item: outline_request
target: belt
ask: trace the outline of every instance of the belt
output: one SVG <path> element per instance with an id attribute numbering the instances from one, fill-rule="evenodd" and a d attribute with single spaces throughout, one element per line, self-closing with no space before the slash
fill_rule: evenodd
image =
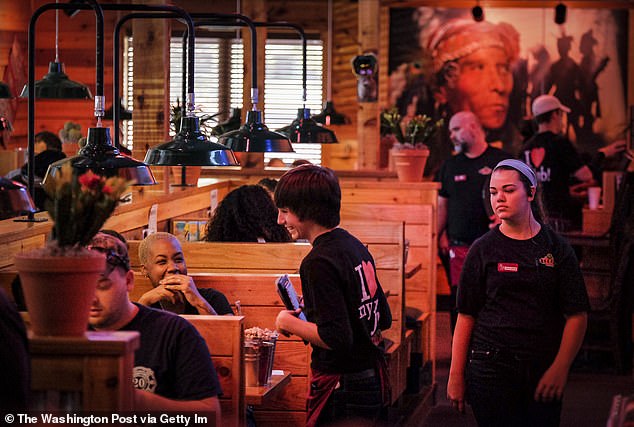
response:
<path id="1" fill-rule="evenodd" d="M 463 241 L 455 240 L 450 240 L 449 243 L 452 246 L 464 246 L 468 247 L 471 245 L 468 243 Z"/>
<path id="2" fill-rule="evenodd" d="M 358 380 L 372 378 L 376 376 L 376 369 L 374 368 L 370 368 L 359 372 L 351 373 L 346 373 L 342 375 L 344 379 L 349 380 L 353 380 L 351 381 Z"/>

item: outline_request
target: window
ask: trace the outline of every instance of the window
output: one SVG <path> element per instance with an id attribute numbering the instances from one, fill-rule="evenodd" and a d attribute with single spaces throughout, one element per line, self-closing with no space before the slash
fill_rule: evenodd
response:
<path id="1" fill-rule="evenodd" d="M 274 130 L 288 125 L 297 117 L 298 109 L 302 107 L 302 44 L 300 40 L 281 40 L 269 39 L 265 47 L 265 76 L 264 111 L 265 123 L 269 128 Z M 322 79 L 323 49 L 321 40 L 309 40 L 307 44 L 307 94 L 306 107 L 311 109 L 312 114 L 318 113 L 322 107 Z M 287 165 L 298 159 L 306 159 L 315 164 L 321 164 L 321 144 L 294 144 L 295 153 L 265 153 L 265 163 L 271 158 L 281 158 Z"/>
<path id="2" fill-rule="evenodd" d="M 126 64 L 126 69 L 123 75 L 123 90 L 121 95 L 124 107 L 132 112 L 133 106 L 133 53 L 132 37 L 125 37 L 124 44 L 123 63 Z M 123 136 L 121 141 L 121 144 L 131 150 L 133 147 L 133 120 L 126 120 L 121 122 Z"/>
<path id="3" fill-rule="evenodd" d="M 197 36 L 195 42 L 195 103 L 199 114 L 215 114 L 220 111 L 229 113 L 232 108 L 243 108 L 244 73 L 243 69 L 244 57 L 242 41 L 238 39 L 231 40 L 212 37 Z M 302 108 L 302 49 L 300 40 L 268 39 L 265 48 L 266 55 L 265 66 L 265 86 L 263 92 L 264 110 L 263 115 L 266 124 L 272 131 L 288 125 L 296 118 L 298 108 Z M 306 107 L 311 109 L 312 114 L 319 112 L 322 106 L 322 94 L 323 48 L 321 40 L 309 40 L 307 46 L 307 98 Z M 182 63 L 182 37 L 172 37 L 170 45 L 170 104 L 175 105 L 177 101 L 183 106 L 182 91 L 183 68 Z M 265 162 L 274 157 L 281 158 L 287 165 L 299 158 L 306 159 L 316 164 L 321 164 L 321 146 L 317 144 L 295 144 L 296 153 L 265 153 Z M 133 77 L 132 60 L 133 54 L 131 38 L 127 38 L 124 56 L 127 69 L 124 78 L 124 90 L 123 95 L 127 108 L 131 108 L 132 102 Z M 124 122 L 125 141 L 132 146 L 132 122 Z M 226 86 L 222 86 L 224 78 L 220 76 L 227 76 Z"/>

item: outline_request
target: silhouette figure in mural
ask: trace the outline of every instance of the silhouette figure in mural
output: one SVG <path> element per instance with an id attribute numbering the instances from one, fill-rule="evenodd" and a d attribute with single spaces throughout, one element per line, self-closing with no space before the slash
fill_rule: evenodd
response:
<path id="1" fill-rule="evenodd" d="M 544 93 L 550 93 L 551 88 L 555 86 L 554 96 L 570 109 L 567 122 L 563 133 L 571 140 L 577 140 L 579 133 L 579 119 L 581 115 L 582 108 L 579 96 L 582 90 L 584 83 L 583 75 L 579 66 L 569 55 L 572 47 L 573 37 L 563 33 L 557 40 L 557 48 L 560 58 L 552 64 Z M 570 135 L 571 126 L 575 135 Z"/>
<path id="2" fill-rule="evenodd" d="M 584 84 L 581 91 L 582 118 L 578 138 L 577 138 L 581 151 L 593 151 L 597 148 L 603 145 L 600 137 L 594 133 L 593 125 L 596 119 L 601 117 L 601 108 L 598 94 L 599 90 L 596 81 L 598 77 L 605 69 L 610 59 L 607 55 L 598 61 L 593 47 L 597 44 L 597 40 L 593 35 L 592 28 L 581 36 L 579 50 L 582 55 L 580 63 L 580 68 L 584 78 Z"/>
<path id="3" fill-rule="evenodd" d="M 531 103 L 538 95 L 546 93 L 546 82 L 551 66 L 550 54 L 546 48 L 542 45 L 538 45 L 531 49 L 530 53 L 535 61 L 535 63 L 531 68 L 529 72 L 529 83 L 530 87 L 529 91 Z"/>

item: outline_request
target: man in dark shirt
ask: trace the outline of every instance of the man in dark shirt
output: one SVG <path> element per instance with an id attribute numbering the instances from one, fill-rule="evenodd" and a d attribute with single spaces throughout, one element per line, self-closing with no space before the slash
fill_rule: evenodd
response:
<path id="1" fill-rule="evenodd" d="M 27 409 L 28 398 L 30 387 L 30 357 L 28 351 L 28 345 L 25 326 L 20 315 L 17 310 L 15 304 L 11 302 L 4 292 L 0 289 L 0 340 L 3 344 L 0 350 L 0 366 L 2 366 L 2 381 L 0 381 L 0 413 Z"/>
<path id="2" fill-rule="evenodd" d="M 532 106 L 533 116 L 538 125 L 538 132 L 525 143 L 521 160 L 533 168 L 542 189 L 542 200 L 547 223 L 557 231 L 565 231 L 581 227 L 581 205 L 574 201 L 570 193 L 570 182 L 573 178 L 582 183 L 589 183 L 593 178 L 590 168 L 584 164 L 576 150 L 570 141 L 562 135 L 564 114 L 570 112 L 569 108 L 561 104 L 557 98 L 551 95 L 541 95 L 534 100 Z"/>
<path id="3" fill-rule="evenodd" d="M 89 324 L 94 330 L 135 331 L 140 332 L 140 348 L 136 351 L 133 375 L 135 389 L 135 409 L 139 411 L 170 411 L 203 413 L 216 412 L 216 425 L 221 425 L 219 395 L 221 390 L 213 363 L 204 340 L 187 320 L 168 312 L 148 308 L 130 301 L 128 295 L 134 285 L 134 275 L 130 268 L 127 245 L 117 232 L 100 232 L 92 240 L 90 249 L 106 253 L 106 269 L 98 281 L 95 298 L 90 311 Z"/>
<path id="4" fill-rule="evenodd" d="M 446 160 L 440 169 L 437 180 L 441 183 L 438 200 L 438 224 L 439 250 L 442 255 L 449 255 L 449 278 L 454 308 L 451 315 L 451 327 L 453 332 L 456 318 L 455 305 L 455 295 L 463 263 L 470 245 L 479 237 L 488 231 L 495 215 L 489 214 L 484 205 L 490 201 L 483 197 L 483 190 L 487 188 L 491 173 L 497 162 L 512 157 L 499 149 L 489 146 L 485 139 L 485 133 L 475 114 L 467 110 L 453 115 L 449 123 L 450 138 L 455 147 L 456 155 Z"/>

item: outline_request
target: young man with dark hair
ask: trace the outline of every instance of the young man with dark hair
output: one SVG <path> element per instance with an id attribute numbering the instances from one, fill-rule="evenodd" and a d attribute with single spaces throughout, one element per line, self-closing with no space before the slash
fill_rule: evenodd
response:
<path id="1" fill-rule="evenodd" d="M 278 222 L 286 227 L 293 239 L 306 239 L 313 245 L 311 252 L 301 261 L 300 272 L 306 321 L 298 319 L 299 311 L 284 310 L 277 315 L 276 326 L 282 333 L 297 335 L 312 344 L 311 385 L 308 400 L 307 426 L 325 425 L 336 420 L 361 418 L 378 420 L 388 400 L 389 390 L 380 331 L 390 328 L 392 318 L 385 295 L 377 278 L 374 260 L 368 250 L 360 241 L 339 226 L 340 218 L 341 192 L 338 180 L 332 170 L 314 165 L 301 165 L 284 173 L 275 189 L 275 202 L 278 208 Z"/>
<path id="2" fill-rule="evenodd" d="M 546 222 L 557 231 L 565 231 L 581 228 L 581 205 L 575 201 L 570 193 L 570 180 L 574 179 L 581 183 L 590 183 L 593 178 L 592 173 L 588 166 L 584 165 L 577 151 L 570 141 L 562 134 L 564 127 L 563 118 L 571 110 L 562 104 L 554 95 L 541 95 L 534 100 L 532 106 L 533 116 L 538 126 L 538 132 L 525 143 L 521 160 L 533 168 L 542 189 L 542 196 L 546 217 Z"/>
<path id="3" fill-rule="evenodd" d="M 135 354 L 133 377 L 135 389 L 135 410 L 140 411 L 170 411 L 203 413 L 216 412 L 216 425 L 221 425 L 219 396 L 221 389 L 211 358 L 204 340 L 187 320 L 168 312 L 152 309 L 130 301 L 128 295 L 134 285 L 134 275 L 130 268 L 127 244 L 120 235 L 109 232 L 100 232 L 92 240 L 90 249 L 106 253 L 106 269 L 98 281 L 94 300 L 90 311 L 89 324 L 92 329 L 99 331 L 139 331 L 141 344 Z"/>

